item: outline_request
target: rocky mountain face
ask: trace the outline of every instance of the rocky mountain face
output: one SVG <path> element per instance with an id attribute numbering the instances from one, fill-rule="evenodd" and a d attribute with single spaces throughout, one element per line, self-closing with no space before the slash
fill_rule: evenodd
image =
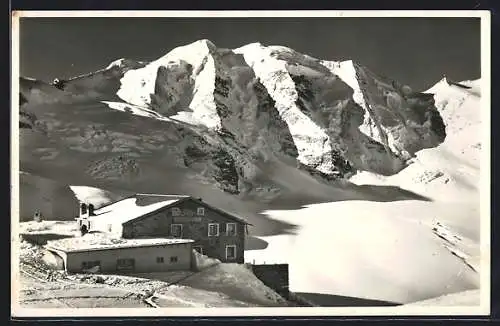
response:
<path id="1" fill-rule="evenodd" d="M 56 86 L 27 78 L 20 78 L 20 143 L 21 169 L 50 178 L 67 170 L 73 183 L 119 182 L 113 185 L 147 189 L 153 184 L 180 182 L 175 179 L 189 180 L 236 195 L 277 196 L 287 185 L 286 177 L 270 175 L 269 166 L 287 166 L 297 173 L 304 173 L 316 181 L 333 185 L 357 171 L 367 171 L 387 175 L 395 174 L 406 166 L 406 162 L 419 150 L 436 146 L 443 142 L 446 136 L 444 124 L 431 95 L 413 92 L 410 87 L 373 73 L 365 67 L 351 61 L 336 62 L 320 60 L 281 46 L 266 46 L 256 43 L 231 50 L 218 48 L 208 40 L 200 40 L 188 45 L 176 48 L 157 60 L 148 63 L 122 59 L 115 61 L 103 70 L 66 80 Z"/>

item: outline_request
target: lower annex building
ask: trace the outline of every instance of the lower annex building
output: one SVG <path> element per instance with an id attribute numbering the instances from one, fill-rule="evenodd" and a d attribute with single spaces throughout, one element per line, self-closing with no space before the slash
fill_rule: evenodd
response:
<path id="1" fill-rule="evenodd" d="M 150 272 L 174 270 L 186 270 L 192 268 L 192 249 L 204 255 L 218 259 L 222 262 L 244 263 L 245 238 L 250 224 L 241 218 L 223 211 L 206 203 L 201 199 L 188 196 L 182 196 L 147 194 L 136 194 L 96 209 L 91 204 L 81 203 L 79 217 L 75 219 L 83 236 L 51 241 L 47 242 L 46 249 L 62 258 L 65 269 L 69 272 L 90 271 L 113 272 Z"/>

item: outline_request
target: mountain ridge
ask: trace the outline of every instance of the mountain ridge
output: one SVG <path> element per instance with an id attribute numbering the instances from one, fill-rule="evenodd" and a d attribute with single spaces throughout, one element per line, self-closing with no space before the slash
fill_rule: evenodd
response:
<path id="1" fill-rule="evenodd" d="M 265 46 L 260 43 L 252 43 L 233 50 L 217 48 L 210 40 L 200 40 L 174 49 L 153 62 L 142 62 L 122 58 L 111 63 L 103 69 L 63 81 L 59 88 L 37 81 L 21 78 L 20 96 L 26 100 L 19 109 L 25 139 L 62 143 L 77 154 L 88 153 L 89 168 L 82 172 L 90 178 L 125 179 L 133 183 L 141 179 L 141 163 L 159 155 L 167 166 L 186 171 L 190 177 L 235 195 L 253 193 L 258 189 L 266 189 L 264 197 L 274 197 L 283 187 L 280 180 L 266 175 L 267 165 L 288 166 L 306 173 L 318 182 L 336 186 L 357 171 L 368 171 L 390 176 L 404 168 L 408 159 L 418 150 L 435 146 L 444 140 L 443 125 L 432 99 L 415 97 L 403 85 L 389 84 L 366 69 L 350 61 L 336 62 L 317 59 L 283 46 Z M 46 148 L 42 160 L 57 160 L 58 149 L 45 144 L 37 147 Z M 142 134 L 141 130 L 150 131 L 154 136 Z M 26 158 L 35 156 L 32 150 Z M 371 128 L 378 131 L 367 132 Z"/>

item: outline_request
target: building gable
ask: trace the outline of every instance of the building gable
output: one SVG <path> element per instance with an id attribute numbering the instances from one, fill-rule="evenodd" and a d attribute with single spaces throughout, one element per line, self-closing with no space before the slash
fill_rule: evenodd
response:
<path id="1" fill-rule="evenodd" d="M 195 222 L 202 222 L 202 219 L 208 214 L 199 214 L 197 207 L 214 212 L 218 215 L 229 221 L 226 222 L 233 222 L 243 224 L 252 225 L 241 218 L 240 218 L 230 214 L 208 204 L 202 200 L 191 197 L 186 197 L 154 211 L 134 219 L 131 219 L 123 223 L 124 226 L 133 224 L 139 221 L 158 214 L 161 213 L 166 213 L 173 218 L 175 224 L 175 219 Z M 177 207 L 180 211 L 176 217 L 174 212 Z"/>
<path id="2" fill-rule="evenodd" d="M 244 258 L 244 248 L 247 223 L 241 219 L 216 208 L 196 198 L 184 198 L 150 213 L 123 223 L 122 237 L 127 238 L 169 237 L 194 240 L 193 246 L 208 256 L 216 258 L 222 261 L 243 262 Z M 232 254 L 228 259 L 228 252 Z"/>

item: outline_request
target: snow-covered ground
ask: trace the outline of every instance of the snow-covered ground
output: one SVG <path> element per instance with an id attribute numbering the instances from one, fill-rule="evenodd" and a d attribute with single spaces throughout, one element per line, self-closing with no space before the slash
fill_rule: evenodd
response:
<path id="1" fill-rule="evenodd" d="M 406 201 L 383 203 L 363 201 L 347 201 L 312 205 L 300 210 L 290 211 L 269 211 L 270 217 L 298 224 L 299 228 L 296 235 L 284 235 L 262 238 L 270 244 L 263 250 L 246 251 L 245 255 L 248 262 L 288 262 L 290 266 L 290 290 L 296 292 L 308 292 L 347 296 L 403 303 L 426 299 L 448 293 L 477 288 L 479 284 L 479 274 L 463 263 L 461 259 L 455 256 L 444 246 L 443 241 L 432 232 L 432 221 L 436 218 L 447 221 L 453 221 L 457 216 L 462 220 L 477 216 L 465 207 L 416 201 Z"/>
<path id="2" fill-rule="evenodd" d="M 296 292 L 308 292 L 357 297 L 403 303 L 415 302 L 467 290 L 476 290 L 480 288 L 480 215 L 479 190 L 481 174 L 479 163 L 481 146 L 480 129 L 480 98 L 478 89 L 465 90 L 441 81 L 429 91 L 435 94 L 436 105 L 443 115 L 447 129 L 447 137 L 444 143 L 436 148 L 428 149 L 418 152 L 413 164 L 395 175 L 387 177 L 365 172 L 356 175 L 349 180 L 359 185 L 384 185 L 397 186 L 427 197 L 430 201 L 409 200 L 392 202 L 354 201 L 344 201 L 310 205 L 298 210 L 266 212 L 270 218 L 298 225 L 296 234 L 261 237 L 269 244 L 264 250 L 250 250 L 245 253 L 247 262 L 288 262 L 290 266 L 290 290 Z M 478 296 L 467 296 L 469 305 L 479 305 Z M 479 81 L 463 83 L 477 86 Z"/>
<path id="3" fill-rule="evenodd" d="M 234 299 L 268 307 L 271 306 L 287 306 L 287 301 L 274 291 L 268 287 L 254 275 L 252 271 L 242 264 L 213 262 L 214 260 L 202 255 L 195 255 L 197 260 L 198 266 L 203 265 L 205 266 L 196 274 L 180 282 L 181 285 L 187 286 L 208 291 L 215 291 L 223 293 Z"/>
<path id="4" fill-rule="evenodd" d="M 477 305 L 480 300 L 480 290 L 468 290 L 470 291 L 465 291 L 442 296 L 409 304 L 407 305 L 408 307 L 413 306 L 470 306 Z"/>
<path id="5" fill-rule="evenodd" d="M 27 308 L 67 308 L 138 307 L 151 307 L 143 302 L 149 296 L 158 307 L 194 307 L 198 308 L 217 307 L 253 307 L 286 306 L 290 304 L 271 289 L 263 284 L 245 265 L 224 263 L 193 252 L 198 268 L 197 272 L 179 271 L 148 273 L 139 273 L 132 275 L 69 274 L 59 271 L 53 274 L 54 279 L 46 279 L 48 268 L 43 261 L 44 252 L 41 246 L 33 242 L 34 238 L 26 237 L 26 241 L 20 243 L 20 264 L 21 273 L 18 279 L 20 290 L 20 304 Z M 56 235 L 70 237 L 75 236 L 76 226 L 74 222 L 42 221 L 44 222 L 20 222 L 21 234 L 26 235 L 40 236 L 40 240 Z"/>

